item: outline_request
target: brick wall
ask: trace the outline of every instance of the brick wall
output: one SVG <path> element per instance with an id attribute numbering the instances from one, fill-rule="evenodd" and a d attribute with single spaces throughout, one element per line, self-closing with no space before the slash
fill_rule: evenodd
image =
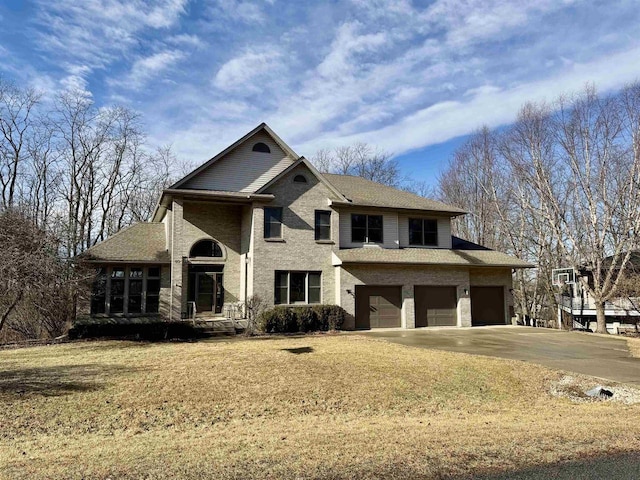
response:
<path id="1" fill-rule="evenodd" d="M 348 265 L 340 268 L 340 304 L 350 316 L 344 329 L 355 329 L 355 285 L 393 285 L 402 287 L 402 327 L 407 328 L 415 328 L 415 312 L 414 285 L 457 286 L 458 303 L 457 310 L 459 326 L 471 326 L 471 312 L 469 295 L 465 295 L 464 290 L 469 288 L 469 270 L 464 267 L 408 266 L 365 266 Z M 351 294 L 346 291 L 351 290 Z"/>
<path id="2" fill-rule="evenodd" d="M 338 214 L 328 206 L 328 199 L 334 197 L 333 193 L 313 176 L 306 166 L 299 165 L 264 192 L 275 195 L 275 200 L 268 204 L 256 205 L 253 211 L 253 254 L 251 260 L 251 266 L 253 273 L 253 293 L 263 298 L 268 305 L 273 305 L 275 270 L 322 271 L 322 302 L 332 304 L 336 302 L 335 297 L 334 268 L 331 262 L 331 253 L 338 241 L 337 221 Z M 273 207 L 283 207 L 282 241 L 270 241 L 264 238 L 264 206 Z M 332 243 L 315 242 L 315 210 L 325 210 L 332 211 Z M 309 183 L 294 183 L 293 178 L 299 174 L 304 175 Z"/>

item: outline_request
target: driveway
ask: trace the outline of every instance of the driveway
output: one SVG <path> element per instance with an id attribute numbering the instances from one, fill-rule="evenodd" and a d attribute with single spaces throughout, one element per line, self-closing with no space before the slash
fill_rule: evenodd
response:
<path id="1" fill-rule="evenodd" d="M 632 358 L 624 338 L 554 330 L 541 328 L 502 326 L 489 327 L 401 330 L 397 329 L 387 330 L 380 329 L 361 333 L 365 335 L 409 346 L 497 357 L 540 364 L 551 368 L 565 370 L 631 384 L 640 385 L 640 358 Z"/>

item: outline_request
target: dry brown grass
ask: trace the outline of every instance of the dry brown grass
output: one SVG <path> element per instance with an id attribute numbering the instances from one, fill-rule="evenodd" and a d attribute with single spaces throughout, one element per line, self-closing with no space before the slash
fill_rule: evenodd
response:
<path id="1" fill-rule="evenodd" d="M 640 338 L 634 337 L 630 337 L 632 338 L 627 338 L 627 341 L 628 347 L 632 357 L 640 358 Z"/>
<path id="2" fill-rule="evenodd" d="M 513 471 L 534 465 L 640 448 L 640 424 L 628 420 L 640 415 L 640 407 L 600 403 L 579 405 L 548 395 L 548 385 L 560 375 L 545 368 L 516 362 L 405 347 L 355 336 L 340 335 L 185 343 L 140 344 L 124 342 L 92 342 L 0 352 L 0 474 L 10 478 L 440 478 L 477 473 Z"/>

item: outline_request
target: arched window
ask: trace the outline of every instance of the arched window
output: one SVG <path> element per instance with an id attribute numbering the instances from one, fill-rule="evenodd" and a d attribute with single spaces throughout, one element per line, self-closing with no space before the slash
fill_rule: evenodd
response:
<path id="1" fill-rule="evenodd" d="M 267 153 L 271 153 L 269 146 L 264 143 L 260 142 L 259 142 L 254 145 L 252 149 L 254 152 Z"/>
<path id="2" fill-rule="evenodd" d="M 307 183 L 307 180 L 305 176 L 301 174 L 297 174 L 293 179 L 294 183 Z"/>
<path id="3" fill-rule="evenodd" d="M 190 258 L 197 257 L 223 257 L 222 249 L 218 243 L 212 240 L 201 240 L 192 246 L 189 256 Z"/>

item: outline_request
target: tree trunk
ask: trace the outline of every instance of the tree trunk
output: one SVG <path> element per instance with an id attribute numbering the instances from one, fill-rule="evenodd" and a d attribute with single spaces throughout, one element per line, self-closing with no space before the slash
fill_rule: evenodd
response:
<path id="1" fill-rule="evenodd" d="M 596 333 L 605 334 L 609 334 L 606 327 L 605 306 L 604 302 L 596 302 L 596 310 L 597 326 Z"/>
<path id="2" fill-rule="evenodd" d="M 6 321 L 11 313 L 20 301 L 22 299 L 23 293 L 21 290 L 16 296 L 9 306 L 7 307 L 0 317 L 0 329 L 1 331 L 4 326 L 6 322 Z"/>

